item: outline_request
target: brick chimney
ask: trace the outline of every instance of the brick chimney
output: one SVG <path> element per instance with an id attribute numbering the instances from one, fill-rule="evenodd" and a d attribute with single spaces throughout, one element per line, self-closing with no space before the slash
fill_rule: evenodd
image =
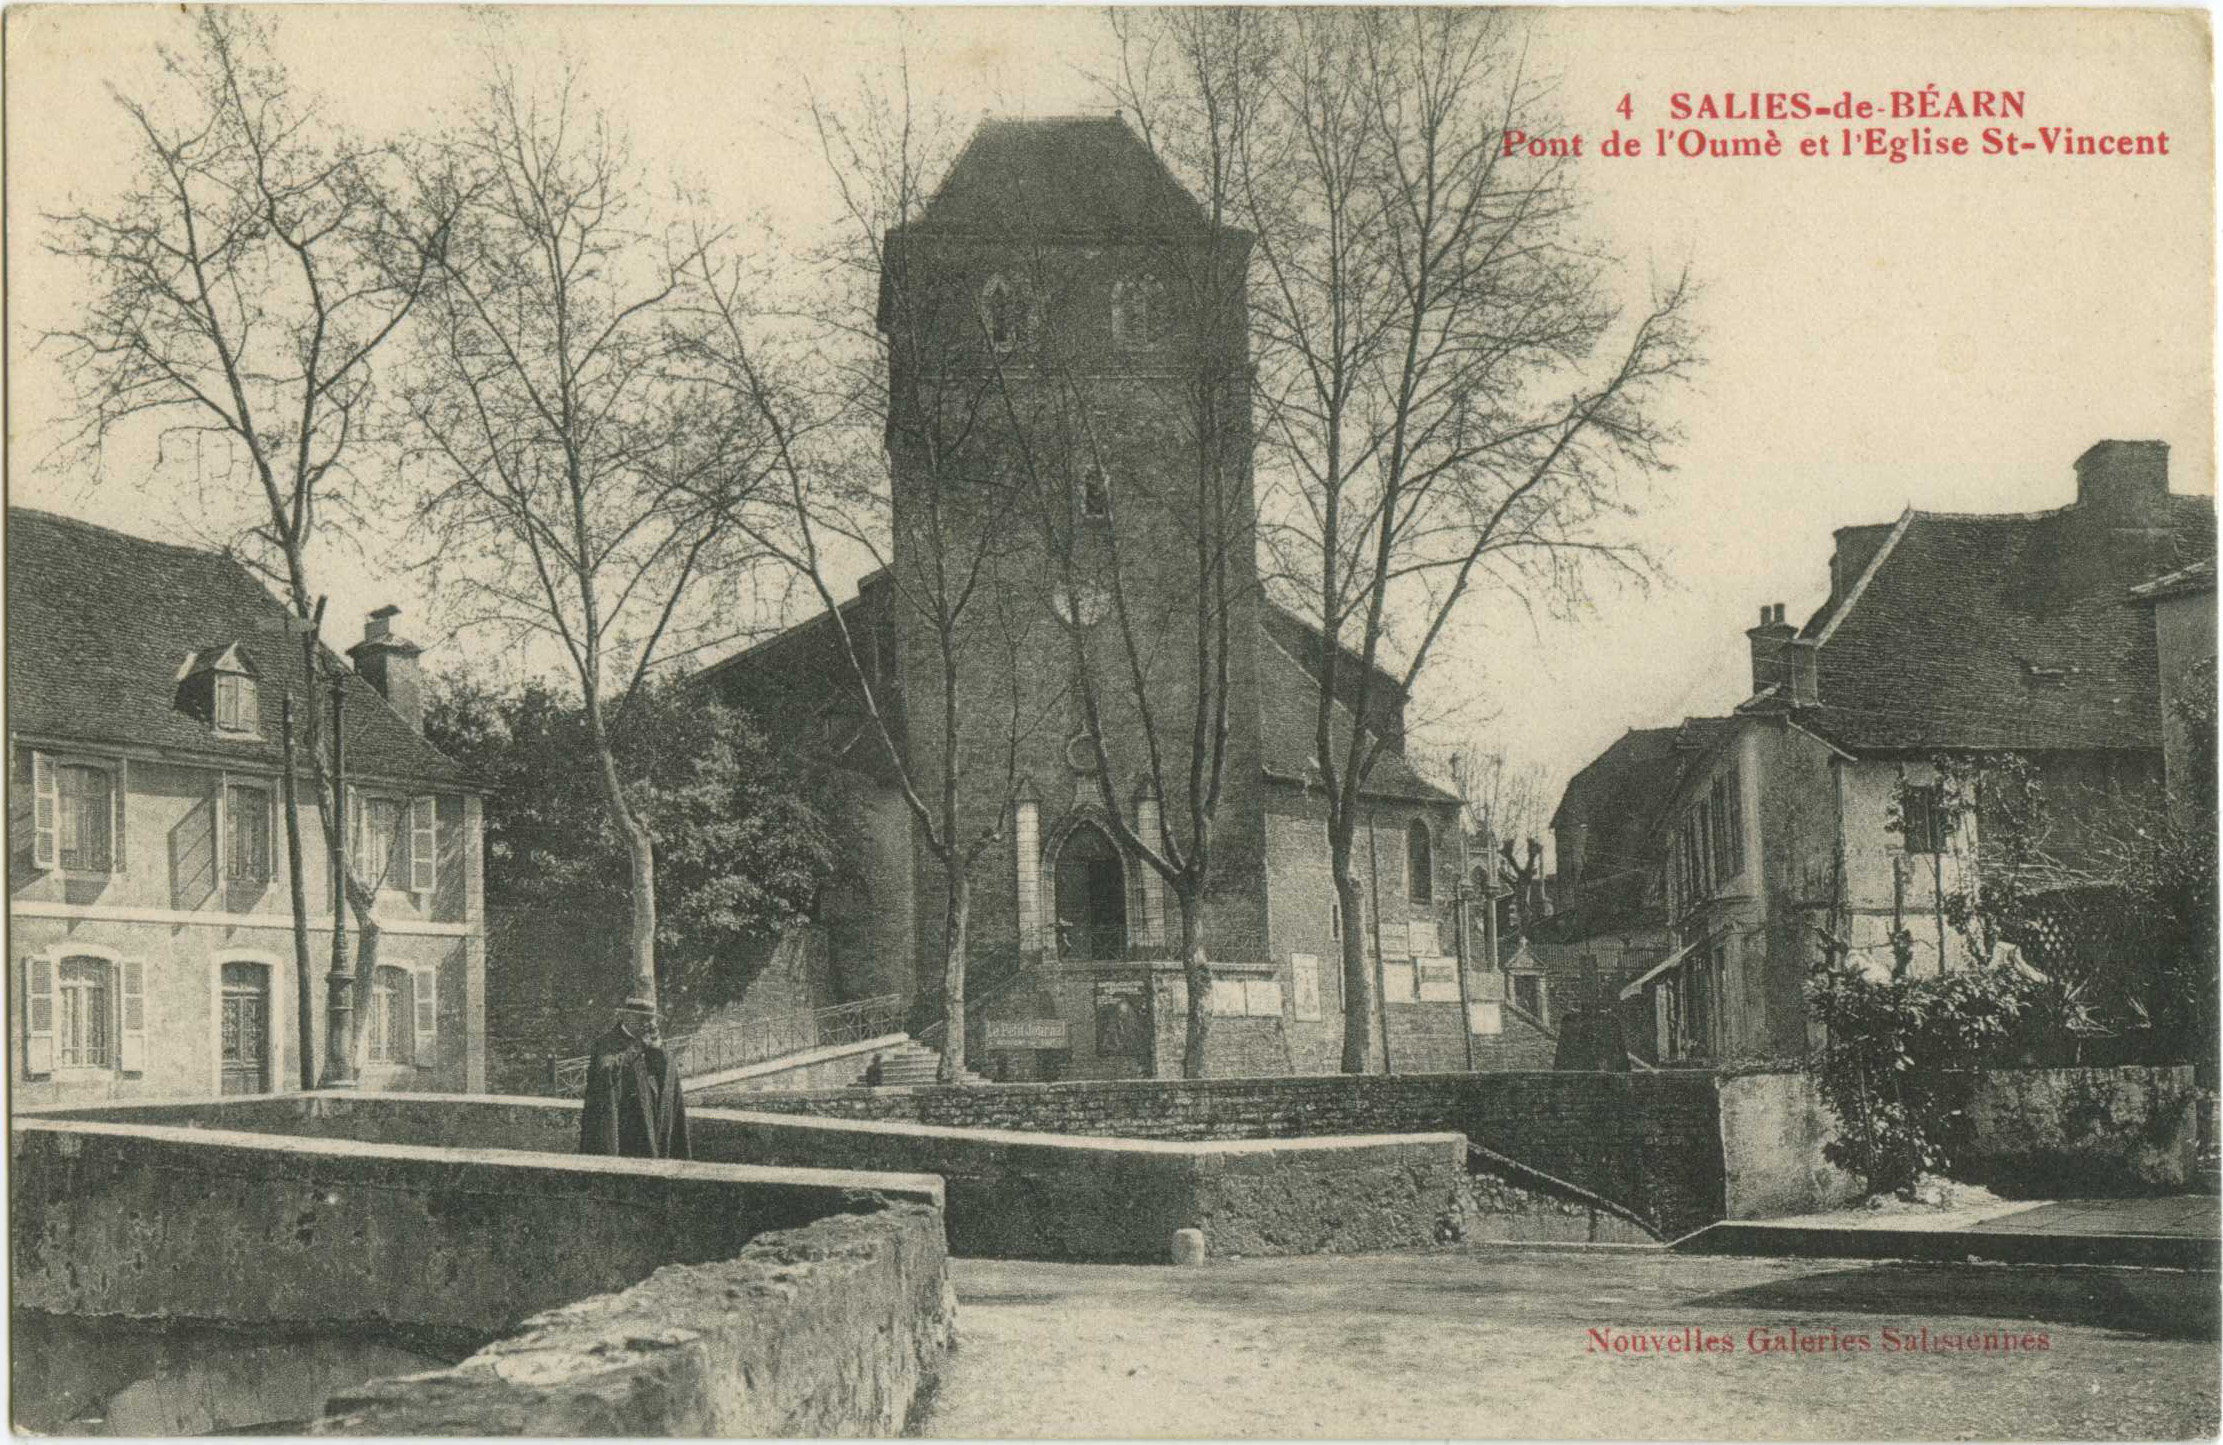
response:
<path id="1" fill-rule="evenodd" d="M 2168 444 L 2158 441 L 2101 440 L 2085 451 L 2074 463 L 2077 476 L 2077 505 L 2119 527 L 2164 526 L 2167 517 L 2168 477 Z"/>
<path id="2" fill-rule="evenodd" d="M 394 710 L 416 731 L 422 732 L 423 706 L 418 658 L 423 648 L 393 633 L 393 621 L 401 609 L 389 604 L 368 614 L 363 640 L 348 650 L 359 674 L 385 697 Z"/>
<path id="3" fill-rule="evenodd" d="M 1775 603 L 1761 607 L 1759 625 L 1746 631 L 1751 647 L 1752 692 L 1757 694 L 1771 685 L 1782 684 L 1787 694 L 1790 679 L 1782 663 L 1783 651 L 1797 631 L 1784 620 L 1785 604 Z"/>

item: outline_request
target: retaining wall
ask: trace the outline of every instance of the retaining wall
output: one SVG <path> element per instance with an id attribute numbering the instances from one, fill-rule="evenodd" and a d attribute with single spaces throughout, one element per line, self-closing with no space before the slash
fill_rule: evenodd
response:
<path id="1" fill-rule="evenodd" d="M 2011 1197 L 2060 1197 L 2180 1192 L 2196 1187 L 2197 1090 L 2192 1065 L 2170 1067 L 2123 1066 L 2101 1069 L 2008 1070 L 1988 1072 L 1977 1082 L 1968 1107 L 1975 1134 L 1975 1152 L 1960 1173 Z"/>
<path id="2" fill-rule="evenodd" d="M 2197 1094 L 2192 1066 L 1990 1071 L 1969 1077 L 1966 1110 L 1974 1134 L 1951 1171 L 1963 1182 L 1982 1184 L 2011 1199 L 2176 1193 L 2196 1187 Z M 1826 1211 L 1865 1195 L 1865 1182 L 1828 1161 L 1823 1150 L 1838 1136 L 1838 1124 L 1809 1074 L 1767 1073 L 1724 1078 L 1719 1084 L 1727 1219 L 1760 1219 Z"/>
<path id="3" fill-rule="evenodd" d="M 1462 1212 L 1476 1208 L 1465 1181 L 1465 1138 L 1451 1132 L 1271 1140 L 1147 1140 L 946 1127 L 701 1108 L 689 1111 L 690 1137 L 697 1160 L 935 1175 L 946 1181 L 949 1246 L 956 1254 L 1098 1261 L 1163 1261 L 1174 1229 L 1203 1228 L 1212 1254 L 1275 1255 L 1396 1249 L 1428 1244 L 1459 1233 Z M 491 1152 L 516 1149 L 556 1152 L 575 1147 L 580 1105 L 571 1100 L 453 1095 L 360 1095 L 334 1092 L 237 1103 L 221 1100 L 66 1111 L 73 1117 L 155 1116 L 170 1124 L 265 1130 L 301 1137 Z"/>
<path id="4" fill-rule="evenodd" d="M 755 1237 L 833 1214 L 877 1212 L 898 1201 L 939 1208 L 942 1186 L 933 1178 L 436 1147 L 21 1116 L 12 1121 L 10 1190 L 13 1261 L 11 1308 L 63 1315 L 190 1319 L 252 1325 L 321 1326 L 354 1322 L 427 1331 L 428 1337 L 477 1344 L 536 1310 L 633 1284 L 661 1265 L 733 1258 Z"/>
<path id="5" fill-rule="evenodd" d="M 1479 1074 L 1321 1076 L 1185 1081 L 1100 1081 L 765 1094 L 749 1100 L 751 1109 L 962 1128 L 1046 1131 L 1071 1135 L 1190 1141 L 1451 1132 L 1631 1209 L 1670 1237 L 1719 1220 L 1727 1210 L 1721 1115 L 1712 1074 L 1700 1071 L 1617 1074 L 1538 1071 Z"/>
<path id="6" fill-rule="evenodd" d="M 333 1397 L 313 1434 L 358 1436 L 699 1437 L 725 1438 L 886 1437 L 897 1435 L 949 1343 L 954 1317 L 940 1219 L 930 1206 L 896 1205 L 868 1217 L 831 1217 L 802 1228 L 762 1236 L 729 1261 L 666 1267 L 625 1291 L 580 1301 L 529 1320 L 520 1331 L 447 1370 L 382 1381 Z"/>

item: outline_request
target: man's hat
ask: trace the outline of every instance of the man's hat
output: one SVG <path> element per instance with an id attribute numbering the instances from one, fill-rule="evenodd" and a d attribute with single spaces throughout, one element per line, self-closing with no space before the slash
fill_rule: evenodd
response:
<path id="1" fill-rule="evenodd" d="M 654 1000 L 640 995 L 627 997 L 618 1007 L 620 1012 L 635 1012 L 653 1015 L 659 1011 Z"/>

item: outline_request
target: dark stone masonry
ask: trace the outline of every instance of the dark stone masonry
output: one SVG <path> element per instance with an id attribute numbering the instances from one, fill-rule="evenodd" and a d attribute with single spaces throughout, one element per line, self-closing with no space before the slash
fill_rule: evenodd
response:
<path id="1" fill-rule="evenodd" d="M 1449 1132 L 1622 1206 L 1672 1238 L 1727 1215 L 1718 1098 L 1712 1075 L 1700 1072 L 1633 1074 L 1524 1072 L 1474 1075 L 1317 1076 L 1189 1081 L 1072 1082 L 870 1091 L 854 1089 L 748 1096 L 749 1109 L 969 1128 L 1185 1141 Z"/>

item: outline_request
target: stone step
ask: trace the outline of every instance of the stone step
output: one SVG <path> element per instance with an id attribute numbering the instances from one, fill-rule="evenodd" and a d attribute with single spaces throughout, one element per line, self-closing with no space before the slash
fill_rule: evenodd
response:
<path id="1" fill-rule="evenodd" d="M 941 1056 L 934 1050 L 913 1040 L 877 1055 L 880 1064 L 879 1087 L 912 1087 L 937 1083 Z M 960 1081 L 970 1083 L 985 1083 L 984 1079 L 969 1071 L 960 1071 Z M 866 1070 L 860 1070 L 857 1082 L 862 1087 L 866 1076 Z"/>

